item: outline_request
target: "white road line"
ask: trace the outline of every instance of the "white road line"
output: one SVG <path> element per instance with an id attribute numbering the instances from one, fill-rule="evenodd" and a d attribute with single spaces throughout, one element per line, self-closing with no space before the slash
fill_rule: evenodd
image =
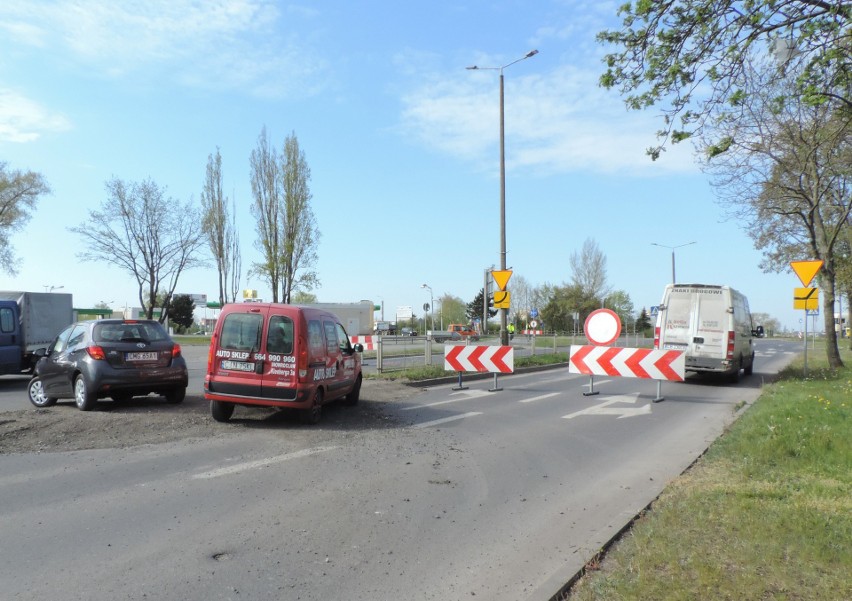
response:
<path id="1" fill-rule="evenodd" d="M 458 397 L 435 402 L 407 407 L 402 408 L 401 410 L 405 411 L 432 407 L 486 396 L 492 396 L 493 393 L 484 390 L 472 389 L 474 390 L 469 390 L 453 392 L 452 395 Z"/>
<path id="2" fill-rule="evenodd" d="M 553 392 L 555 393 L 550 393 L 526 399 L 520 400 L 519 403 L 529 403 L 559 395 L 559 392 Z"/>
<path id="3" fill-rule="evenodd" d="M 247 462 L 193 475 L 192 479 L 209 479 L 241 472 L 268 466 L 290 460 L 309 456 L 337 449 L 336 445 L 326 447 L 318 447 L 311 449 L 306 449 L 274 457 L 270 457 L 258 460 Z"/>
<path id="4" fill-rule="evenodd" d="M 412 427 L 417 429 L 429 427 L 449 422 L 460 420 L 469 417 L 477 416 L 483 414 L 480 412 L 470 412 L 464 414 L 455 416 L 438 419 L 413 425 Z"/>

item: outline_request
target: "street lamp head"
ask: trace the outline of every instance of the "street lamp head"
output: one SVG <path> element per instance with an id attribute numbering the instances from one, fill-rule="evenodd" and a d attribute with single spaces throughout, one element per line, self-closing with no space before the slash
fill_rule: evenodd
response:
<path id="1" fill-rule="evenodd" d="M 476 65 L 474 65 L 466 67 L 467 70 L 477 70 L 480 68 Z"/>
<path id="2" fill-rule="evenodd" d="M 527 53 L 524 58 L 529 58 L 537 54 L 538 54 L 539 50 L 535 49 Z"/>

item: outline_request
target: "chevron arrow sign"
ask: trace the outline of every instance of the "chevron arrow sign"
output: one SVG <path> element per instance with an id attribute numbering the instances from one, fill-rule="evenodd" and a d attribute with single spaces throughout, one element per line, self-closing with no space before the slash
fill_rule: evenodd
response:
<path id="1" fill-rule="evenodd" d="M 461 372 L 478 372 L 513 373 L 513 348 L 509 346 L 468 346 L 458 345 L 456 346 L 445 346 L 445 361 L 444 366 L 445 370 Z"/>
<path id="2" fill-rule="evenodd" d="M 683 381 L 685 376 L 685 353 L 681 351 L 607 347 L 584 345 L 572 345 L 570 349 L 569 364 L 569 372 L 590 375 L 604 375 L 674 381 Z"/>

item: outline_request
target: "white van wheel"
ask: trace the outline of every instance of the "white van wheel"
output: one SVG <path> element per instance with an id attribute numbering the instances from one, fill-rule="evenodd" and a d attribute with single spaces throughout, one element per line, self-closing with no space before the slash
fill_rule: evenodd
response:
<path id="1" fill-rule="evenodd" d="M 745 366 L 744 371 L 744 375 L 749 376 L 753 373 L 754 356 L 752 353 L 749 363 Z"/>
<path id="2" fill-rule="evenodd" d="M 322 411 L 323 392 L 321 388 L 317 388 L 311 405 L 309 408 L 301 410 L 300 417 L 302 423 L 314 425 L 320 422 Z"/>

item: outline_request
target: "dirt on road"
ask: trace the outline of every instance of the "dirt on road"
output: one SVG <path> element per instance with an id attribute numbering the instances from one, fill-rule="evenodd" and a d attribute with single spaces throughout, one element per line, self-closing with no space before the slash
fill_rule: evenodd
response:
<path id="1" fill-rule="evenodd" d="M 309 428 L 318 426 L 303 426 L 294 413 L 270 409 L 237 407 L 230 423 L 218 423 L 210 415 L 209 404 L 201 395 L 188 395 L 180 405 L 170 405 L 161 397 L 151 395 L 119 403 L 108 399 L 100 401 L 96 409 L 89 412 L 80 412 L 72 401 L 60 402 L 53 407 L 42 409 L 36 408 L 0 413 L 0 454 L 69 451 L 90 449 L 119 448 L 176 441 L 184 439 L 232 436 L 248 428 Z M 387 403 L 402 400 L 417 394 L 418 389 L 397 382 L 381 380 L 364 380 L 360 401 L 356 407 L 345 407 L 335 403 L 324 407 L 323 418 L 318 427 L 348 430 L 383 428 L 393 419 L 385 410 Z"/>

